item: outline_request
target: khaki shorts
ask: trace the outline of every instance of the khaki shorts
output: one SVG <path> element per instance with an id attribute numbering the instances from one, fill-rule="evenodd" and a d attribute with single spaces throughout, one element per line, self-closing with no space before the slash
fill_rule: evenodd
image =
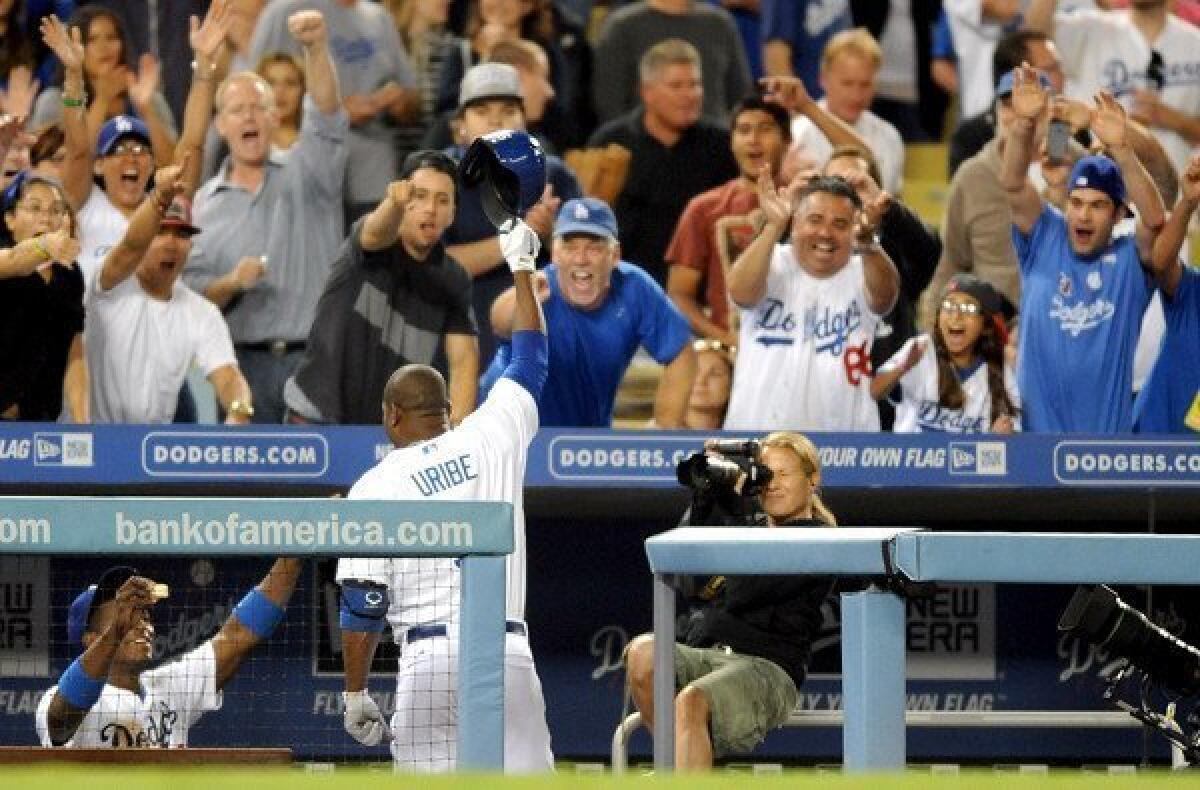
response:
<path id="1" fill-rule="evenodd" d="M 675 682 L 677 691 L 690 684 L 702 689 L 709 701 L 713 747 L 717 755 L 749 752 L 765 738 L 769 731 L 784 724 L 798 702 L 798 691 L 791 677 L 778 665 L 766 659 L 729 652 L 724 648 L 698 648 L 675 644 Z"/>

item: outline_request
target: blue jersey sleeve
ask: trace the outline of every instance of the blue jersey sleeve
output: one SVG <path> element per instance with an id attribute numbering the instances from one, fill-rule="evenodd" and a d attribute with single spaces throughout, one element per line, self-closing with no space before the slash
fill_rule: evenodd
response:
<path id="1" fill-rule="evenodd" d="M 804 17 L 806 4 L 805 0 L 764 0 L 761 4 L 761 28 L 760 39 L 764 43 L 774 40 L 782 40 L 794 45 L 798 35 L 798 25 Z"/>
<path id="2" fill-rule="evenodd" d="M 536 401 L 540 396 L 548 375 L 548 343 L 545 333 L 533 330 L 514 332 L 511 344 L 511 360 L 504 371 L 503 377 L 510 379 L 528 391 Z"/>
<path id="3" fill-rule="evenodd" d="M 1031 271 L 1045 245 L 1049 244 L 1057 236 L 1066 236 L 1066 227 L 1062 215 L 1054 208 L 1043 204 L 1043 209 L 1028 235 L 1023 234 L 1015 223 L 1012 227 L 1012 241 L 1017 255 L 1019 268 L 1023 274 Z"/>

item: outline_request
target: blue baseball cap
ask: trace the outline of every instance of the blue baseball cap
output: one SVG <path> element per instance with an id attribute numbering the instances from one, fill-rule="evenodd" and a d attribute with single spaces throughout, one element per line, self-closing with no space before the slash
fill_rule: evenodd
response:
<path id="1" fill-rule="evenodd" d="M 97 137 L 96 156 L 101 157 L 108 156 L 120 140 L 126 137 L 137 137 L 149 145 L 151 141 L 149 129 L 143 121 L 136 117 L 127 115 L 120 115 L 109 120 L 102 127 Z"/>
<path id="2" fill-rule="evenodd" d="M 92 584 L 80 593 L 71 603 L 68 610 L 67 627 L 69 644 L 74 647 L 82 647 L 84 634 L 87 630 L 92 611 L 104 603 L 114 599 L 117 591 L 129 578 L 137 574 L 137 570 L 128 566 L 115 566 L 105 571 L 96 584 Z"/>
<path id="3" fill-rule="evenodd" d="M 1001 76 L 996 86 L 995 93 L 996 98 L 1008 98 L 1012 93 L 1015 86 L 1015 73 L 1018 69 L 1012 69 Z M 1053 86 L 1046 74 L 1038 71 L 1038 80 L 1040 84 L 1046 91 L 1053 91 Z"/>
<path id="4" fill-rule="evenodd" d="M 554 227 L 554 237 L 561 237 L 573 234 L 582 234 L 604 238 L 614 241 L 618 239 L 617 221 L 610 207 L 604 201 L 590 197 L 570 199 L 562 205 Z"/>
<path id="5" fill-rule="evenodd" d="M 1072 169 L 1068 184 L 1068 192 L 1080 188 L 1089 188 L 1098 190 L 1109 196 L 1118 207 L 1126 204 L 1126 190 L 1122 175 L 1115 162 L 1103 156 L 1089 155 L 1078 160 Z"/>

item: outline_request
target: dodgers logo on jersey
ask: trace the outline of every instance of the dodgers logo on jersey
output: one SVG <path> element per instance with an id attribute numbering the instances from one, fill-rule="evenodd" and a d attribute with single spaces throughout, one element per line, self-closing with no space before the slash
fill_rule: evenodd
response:
<path id="1" fill-rule="evenodd" d="M 779 333 L 777 334 L 759 334 L 754 341 L 764 346 L 781 345 L 794 345 L 795 339 L 789 335 L 796 329 L 796 320 L 794 314 L 787 310 L 786 306 L 780 299 L 767 299 L 754 328 L 765 333 Z"/>
<path id="2" fill-rule="evenodd" d="M 861 313 L 856 300 L 852 300 L 844 311 L 836 311 L 827 306 L 819 313 L 819 308 L 813 307 L 806 311 L 804 317 L 804 337 L 814 339 L 817 352 L 826 352 L 834 356 L 841 356 L 851 333 L 861 326 Z"/>
<path id="3" fill-rule="evenodd" d="M 974 418 L 967 415 L 961 410 L 952 410 L 943 408 L 937 401 L 923 400 L 918 413 L 918 422 L 922 429 L 928 431 L 964 433 L 975 432 L 983 432 L 985 428 L 984 418 Z"/>
<path id="4" fill-rule="evenodd" d="M 1054 296 L 1049 313 L 1050 317 L 1059 320 L 1061 329 L 1074 337 L 1078 337 L 1082 332 L 1090 330 L 1111 319 L 1115 313 L 1115 305 L 1108 300 L 1100 299 L 1090 303 L 1080 302 L 1070 305 L 1066 304 L 1060 297 Z"/>

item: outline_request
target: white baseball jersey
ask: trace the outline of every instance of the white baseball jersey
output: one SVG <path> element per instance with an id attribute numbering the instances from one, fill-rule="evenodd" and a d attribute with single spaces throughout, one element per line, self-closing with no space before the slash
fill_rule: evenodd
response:
<path id="1" fill-rule="evenodd" d="M 741 309 L 738 357 L 724 429 L 732 430 L 879 431 L 878 407 L 870 394 L 870 349 L 881 317 L 872 311 L 865 294 L 864 264 L 860 256 L 854 254 L 838 273 L 821 279 L 805 272 L 794 258 L 791 244 L 777 244 L 771 255 L 764 298 L 751 309 Z"/>
<path id="2" fill-rule="evenodd" d="M 1057 13 L 1055 19 L 1055 41 L 1060 51 L 1068 78 L 1067 95 L 1090 102 L 1098 90 L 1110 91 L 1128 109 L 1132 108 L 1134 91 L 1155 88 L 1147 72 L 1154 53 L 1161 55 L 1163 84 L 1159 95 L 1165 104 L 1188 115 L 1200 115 L 1200 30 L 1171 14 L 1156 40 L 1148 43 L 1131 21 L 1127 12 L 1079 11 L 1072 13 Z M 1153 132 L 1165 148 L 1174 167 L 1181 172 L 1186 169 L 1191 144 L 1176 132 L 1154 127 Z"/>
<path id="3" fill-rule="evenodd" d="M 79 230 L 78 235 L 81 247 L 78 263 L 84 275 L 85 286 L 90 285 L 102 266 L 104 260 L 113 247 L 120 242 L 129 224 L 129 219 L 116 208 L 102 188 L 94 185 L 90 194 L 78 213 Z"/>
<path id="4" fill-rule="evenodd" d="M 457 628 L 460 572 L 456 560 L 429 558 L 361 558 L 339 560 L 336 580 L 359 579 L 387 585 L 390 591 L 389 623 L 403 652 L 398 669 L 395 711 L 391 719 L 393 758 L 403 769 L 434 772 L 454 770 L 457 756 Z M 507 619 L 524 619 L 526 557 L 523 506 L 523 484 L 527 450 L 539 426 L 536 400 L 523 386 L 501 376 L 482 405 L 453 430 L 425 442 L 394 450 L 354 485 L 348 498 L 467 501 L 507 501 L 514 505 L 514 551 L 507 559 Z M 526 637 L 508 632 L 505 641 L 505 771 L 512 773 L 552 771 L 554 767 L 541 686 Z M 449 624 L 448 638 L 426 638 L 405 643 L 408 628 L 423 624 Z"/>
<path id="5" fill-rule="evenodd" d="M 986 365 L 981 364 L 960 382 L 964 397 L 963 408 L 955 410 L 941 406 L 938 401 L 939 383 L 938 365 L 932 337 L 926 333 L 916 338 L 911 338 L 880 368 L 879 373 L 891 372 L 903 364 L 914 344 L 919 341 L 924 344 L 925 350 L 917 364 L 898 381 L 899 399 L 896 405 L 894 432 L 938 432 L 961 433 L 990 432 L 992 403 L 988 383 Z M 1019 408 L 1015 377 L 1011 368 L 1006 366 L 1004 374 L 1006 389 L 1015 408 Z"/>
<path id="6" fill-rule="evenodd" d="M 210 642 L 206 642 L 175 660 L 141 674 L 142 696 L 106 683 L 100 697 L 85 716 L 74 736 L 64 746 L 71 748 L 185 747 L 189 730 L 204 713 L 220 709 L 223 699 L 222 693 L 216 689 L 214 652 Z M 50 704 L 57 690 L 55 685 L 42 696 L 35 715 L 35 726 L 42 747 L 52 747 L 47 718 Z"/>
<path id="7" fill-rule="evenodd" d="M 527 450 L 538 428 L 538 410 L 533 396 L 522 386 L 505 377 L 500 378 L 484 403 L 455 429 L 427 441 L 394 450 L 361 477 L 348 494 L 351 499 L 375 499 L 467 501 L 504 501 L 514 504 L 514 551 L 507 559 L 507 615 L 511 620 L 524 618 L 526 560 L 523 505 L 523 484 Z M 415 624 L 457 622 L 459 595 L 459 569 L 454 559 L 377 558 L 339 559 L 336 577 L 339 583 L 346 579 L 361 579 L 389 586 L 391 602 L 388 618 L 400 643 L 405 629 Z"/>

